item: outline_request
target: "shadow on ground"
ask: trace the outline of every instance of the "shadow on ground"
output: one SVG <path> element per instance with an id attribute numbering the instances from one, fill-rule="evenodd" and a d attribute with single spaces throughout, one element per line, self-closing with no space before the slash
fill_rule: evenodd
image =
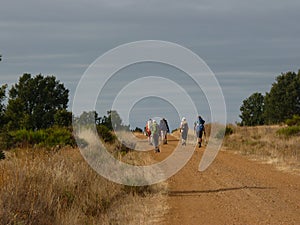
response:
<path id="1" fill-rule="evenodd" d="M 169 191 L 168 194 L 170 196 L 193 196 L 208 193 L 216 193 L 230 191 L 236 191 L 240 190 L 251 189 L 265 190 L 276 189 L 273 187 L 266 187 L 248 186 L 245 186 L 241 187 L 223 188 L 212 190 L 198 190 L 180 191 Z"/>

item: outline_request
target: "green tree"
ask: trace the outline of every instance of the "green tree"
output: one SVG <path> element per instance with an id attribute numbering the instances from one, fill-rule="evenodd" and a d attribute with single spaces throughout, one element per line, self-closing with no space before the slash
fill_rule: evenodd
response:
<path id="1" fill-rule="evenodd" d="M 61 127 L 70 127 L 72 124 L 72 112 L 67 111 L 66 109 L 61 109 L 63 110 L 59 110 L 55 113 L 54 118 L 54 124 Z"/>
<path id="2" fill-rule="evenodd" d="M 260 125 L 264 124 L 263 114 L 264 102 L 264 96 L 260 93 L 254 93 L 248 98 L 244 100 L 242 105 L 240 108 L 241 113 L 240 118 L 242 119 L 241 124 L 241 125 L 250 126 Z"/>
<path id="3" fill-rule="evenodd" d="M 117 130 L 124 129 L 129 129 L 129 127 L 122 124 L 122 120 L 120 116 L 116 110 L 110 110 L 108 111 L 107 112 L 107 116 L 100 118 L 100 124 L 106 126 L 109 130 L 113 130 L 113 129 Z"/>
<path id="4" fill-rule="evenodd" d="M 9 123 L 8 125 L 10 129 L 18 129 L 22 128 L 35 130 L 38 129 L 51 127 L 54 123 L 54 115 L 60 110 L 67 109 L 69 90 L 66 89 L 63 84 L 56 80 L 55 76 L 46 76 L 38 75 L 32 78 L 30 74 L 25 74 L 19 78 L 19 82 L 17 84 L 13 85 L 9 92 L 9 99 L 6 113 Z"/>
<path id="5" fill-rule="evenodd" d="M 88 112 L 84 111 L 80 116 L 79 118 L 76 118 L 74 122 L 78 125 L 83 126 L 81 125 L 88 126 L 96 124 L 96 120 L 98 116 L 97 112 L 95 111 L 90 111 Z"/>
<path id="6" fill-rule="evenodd" d="M 2 127 L 4 123 L 4 118 L 5 108 L 5 104 L 2 102 L 5 100 L 6 96 L 6 91 L 7 85 L 5 84 L 6 85 L 2 85 L 0 88 L 0 126 Z"/>
<path id="7" fill-rule="evenodd" d="M 290 118 L 294 115 L 300 115 L 300 71 L 298 71 L 298 74 L 291 72 L 284 73 L 277 77 L 275 83 L 273 83 L 272 87 L 269 93 L 267 93 L 265 98 L 265 102 L 264 117 L 267 124 L 273 124 L 283 122 L 287 119 Z"/>

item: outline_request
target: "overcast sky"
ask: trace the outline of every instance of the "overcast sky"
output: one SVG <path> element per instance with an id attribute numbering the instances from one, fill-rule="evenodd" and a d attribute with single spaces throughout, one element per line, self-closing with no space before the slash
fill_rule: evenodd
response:
<path id="1" fill-rule="evenodd" d="M 107 1 L 95 0 L 90 1 L 76 0 L 54 0 L 50 1 L 32 0 L 20 1 L 2 1 L 0 9 L 0 52 L 3 56 L 0 65 L 1 83 L 13 84 L 17 82 L 19 76 L 26 72 L 32 74 L 55 75 L 70 91 L 70 107 L 73 100 L 73 96 L 78 82 L 83 73 L 94 60 L 107 51 L 119 45 L 138 40 L 161 40 L 174 42 L 188 48 L 200 56 L 208 65 L 215 74 L 222 88 L 225 97 L 228 115 L 228 122 L 234 122 L 239 120 L 239 109 L 244 99 L 254 92 L 268 92 L 277 75 L 283 72 L 296 71 L 300 68 L 300 1 L 296 0 L 281 1 L 277 0 L 254 0 L 250 1 L 234 0 L 208 0 L 204 1 L 192 0 L 184 1 L 164 0 L 114 0 Z"/>

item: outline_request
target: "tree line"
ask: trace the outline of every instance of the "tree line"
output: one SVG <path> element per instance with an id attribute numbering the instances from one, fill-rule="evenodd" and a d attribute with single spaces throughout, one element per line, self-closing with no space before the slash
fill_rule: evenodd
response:
<path id="1" fill-rule="evenodd" d="M 87 112 L 83 112 L 80 116 L 76 117 L 71 112 L 67 110 L 69 99 L 69 90 L 54 76 L 44 76 L 40 74 L 35 76 L 25 73 L 19 79 L 9 90 L 6 84 L 0 86 L 0 148 L 3 143 L 8 147 L 7 143 L 12 143 L 16 140 L 12 138 L 17 135 L 19 140 L 21 136 L 27 134 L 27 139 L 32 140 L 24 130 L 30 131 L 33 135 L 35 131 L 46 130 L 45 135 L 40 132 L 37 139 L 39 139 L 44 136 L 51 135 L 56 131 L 53 127 L 64 129 L 55 135 L 63 134 L 66 131 L 72 132 L 72 120 L 79 124 L 87 124 L 89 121 L 96 124 L 98 132 L 102 132 L 103 136 L 109 135 L 110 131 L 116 128 L 129 130 L 129 126 L 123 125 L 122 120 L 116 111 L 111 110 L 105 115 L 101 117 L 95 111 Z M 284 122 L 294 116 L 300 116 L 300 69 L 298 73 L 292 72 L 283 73 L 277 77 L 275 82 L 272 85 L 271 90 L 264 95 L 258 92 L 254 93 L 249 97 L 243 101 L 240 111 L 241 125 L 246 126 L 250 126 L 268 124 L 276 124 Z M 114 138 L 106 138 L 106 140 L 111 140 Z"/>
<path id="2" fill-rule="evenodd" d="M 279 124 L 283 122 L 296 116 L 300 116 L 300 69 L 297 73 L 290 71 L 277 76 L 275 81 L 272 86 L 269 92 L 264 95 L 262 93 L 256 92 L 249 97 L 244 100 L 240 108 L 241 114 L 240 113 L 241 123 L 239 123 L 243 126 L 251 126 L 269 124 Z"/>

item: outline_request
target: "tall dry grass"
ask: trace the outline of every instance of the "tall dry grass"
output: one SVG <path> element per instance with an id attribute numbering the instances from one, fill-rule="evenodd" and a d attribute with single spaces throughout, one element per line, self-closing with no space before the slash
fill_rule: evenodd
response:
<path id="1" fill-rule="evenodd" d="M 300 136 L 287 137 L 280 135 L 276 132 L 283 127 L 279 126 L 267 126 L 245 127 L 240 127 L 231 125 L 230 127 L 234 130 L 233 134 L 225 137 L 223 145 L 225 146 L 227 150 L 231 150 L 250 157 L 255 160 L 260 160 L 269 163 L 275 164 L 278 168 L 288 170 L 300 171 Z"/>
<path id="2" fill-rule="evenodd" d="M 56 153 L 47 151 L 43 149 L 17 149 L 6 153 L 7 159 L 0 161 L 0 224 L 116 224 L 152 224 L 160 219 L 166 210 L 167 205 L 159 185 L 154 188 L 133 189 L 117 184 L 111 182 L 102 177 L 92 170 L 82 157 L 78 149 L 65 148 Z"/>

